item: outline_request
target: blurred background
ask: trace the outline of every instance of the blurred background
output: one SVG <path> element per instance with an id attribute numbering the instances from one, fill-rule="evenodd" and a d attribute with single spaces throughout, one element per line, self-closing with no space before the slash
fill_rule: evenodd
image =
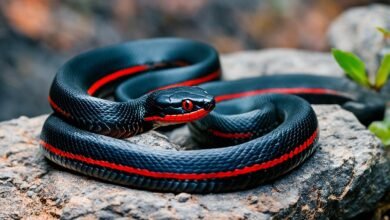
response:
<path id="1" fill-rule="evenodd" d="M 379 2 L 390 4 L 389 0 L 220 0 L 194 0 L 190 1 L 176 0 L 163 1 L 147 0 L 136 0 L 132 1 L 118 0 L 105 1 L 99 0 L 0 0 L 0 121 L 17 117 L 21 115 L 33 116 L 50 112 L 47 102 L 48 91 L 56 70 L 68 59 L 81 52 L 95 47 L 134 39 L 167 36 L 185 37 L 204 41 L 216 47 L 220 53 L 226 53 L 243 50 L 253 50 L 272 47 L 283 47 L 322 51 L 327 51 L 326 32 L 329 25 L 340 13 L 351 7 Z"/>

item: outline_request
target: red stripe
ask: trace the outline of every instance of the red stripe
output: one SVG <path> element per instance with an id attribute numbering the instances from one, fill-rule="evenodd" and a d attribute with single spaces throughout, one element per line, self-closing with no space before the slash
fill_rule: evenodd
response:
<path id="1" fill-rule="evenodd" d="M 80 155 L 75 154 L 63 151 L 41 140 L 41 145 L 46 149 L 52 153 L 62 157 L 83 162 L 90 165 L 95 165 L 115 170 L 132 174 L 155 178 L 163 178 L 185 180 L 198 180 L 205 179 L 224 178 L 247 174 L 271 168 L 276 166 L 292 158 L 307 149 L 313 144 L 316 139 L 318 135 L 317 129 L 304 143 L 296 147 L 292 151 L 272 160 L 258 164 L 256 164 L 239 169 L 228 171 L 224 171 L 212 173 L 181 173 L 161 172 L 151 171 L 146 169 L 142 169 L 123 165 L 101 160 L 97 160 Z"/>
<path id="2" fill-rule="evenodd" d="M 190 64 L 185 61 L 173 61 L 175 62 L 171 62 L 175 65 L 181 67 L 187 66 Z"/>
<path id="3" fill-rule="evenodd" d="M 50 96 L 48 98 L 49 104 L 53 107 L 55 111 L 65 116 L 66 117 L 70 118 L 71 116 L 71 114 L 63 110 L 52 100 Z"/>
<path id="4" fill-rule="evenodd" d="M 218 78 L 220 75 L 220 70 L 218 70 L 210 74 L 203 77 L 182 82 L 174 84 L 173 84 L 155 89 L 158 90 L 166 89 L 170 88 L 182 86 L 192 86 L 207 82 Z M 154 90 L 150 92 L 156 91 Z"/>
<path id="5" fill-rule="evenodd" d="M 145 65 L 138 65 L 140 66 L 135 66 L 124 69 L 122 69 L 112 73 L 105 76 L 93 83 L 91 87 L 87 91 L 89 95 L 92 95 L 98 90 L 105 85 L 109 83 L 122 77 L 130 75 L 147 70 L 149 66 Z"/>
<path id="6" fill-rule="evenodd" d="M 341 93 L 333 90 L 320 88 L 272 88 L 268 89 L 263 89 L 244 92 L 231 94 L 222 95 L 218 96 L 215 98 L 216 102 L 219 102 L 227 100 L 256 95 L 267 93 L 277 93 L 298 94 L 323 94 L 338 95 L 345 96 Z"/>
<path id="7" fill-rule="evenodd" d="M 249 132 L 243 133 L 224 133 L 220 131 L 211 129 L 208 130 L 214 135 L 218 137 L 233 139 L 239 139 L 250 138 L 252 135 L 253 134 Z"/>
<path id="8" fill-rule="evenodd" d="M 176 122 L 180 123 L 189 122 L 195 120 L 197 120 L 203 117 L 209 113 L 210 112 L 203 109 L 199 109 L 199 110 L 189 113 L 182 114 L 176 115 L 167 115 L 163 117 L 159 116 L 153 116 L 145 117 L 144 120 L 147 121 L 152 121 L 171 122 Z"/>

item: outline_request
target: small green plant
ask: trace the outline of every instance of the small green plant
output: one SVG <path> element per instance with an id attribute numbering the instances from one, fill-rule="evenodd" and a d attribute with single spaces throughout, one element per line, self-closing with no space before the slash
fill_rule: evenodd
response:
<path id="1" fill-rule="evenodd" d="M 390 72 L 390 53 L 384 56 L 381 62 L 381 64 L 377 72 L 375 80 L 374 88 L 377 90 L 379 90 L 384 86 L 388 79 Z"/>
<path id="2" fill-rule="evenodd" d="M 364 87 L 374 90 L 378 92 L 385 85 L 388 80 L 390 73 L 390 53 L 383 56 L 381 63 L 376 73 L 374 82 L 371 82 L 368 76 L 366 69 L 365 64 L 359 57 L 354 54 L 350 52 L 344 51 L 337 49 L 332 49 L 333 56 L 339 65 L 344 71 L 346 75 L 358 84 Z M 369 130 L 377 136 L 382 141 L 385 146 L 390 146 L 390 116 L 382 121 L 377 121 L 370 124 Z M 377 27 L 377 30 L 382 33 L 385 41 L 390 39 L 390 30 L 381 27 Z"/>
<path id="3" fill-rule="evenodd" d="M 387 81 L 390 73 L 390 54 L 386 54 L 383 58 L 380 66 L 376 74 L 375 82 L 371 82 L 366 71 L 365 65 L 363 61 L 357 56 L 355 54 L 337 49 L 332 49 L 333 56 L 339 65 L 345 72 L 350 78 L 360 85 L 369 88 L 379 91 L 383 87 Z"/>
<path id="4" fill-rule="evenodd" d="M 389 147 L 390 145 L 390 119 L 388 118 L 384 119 L 386 120 L 380 121 L 376 121 L 370 124 L 368 128 L 373 133 L 379 138 L 386 147 Z"/>
<path id="5" fill-rule="evenodd" d="M 345 72 L 349 77 L 357 83 L 365 87 L 370 87 L 371 85 L 368 78 L 364 62 L 357 56 L 355 54 L 337 49 L 332 49 L 332 52 L 333 56 L 339 65 Z"/>

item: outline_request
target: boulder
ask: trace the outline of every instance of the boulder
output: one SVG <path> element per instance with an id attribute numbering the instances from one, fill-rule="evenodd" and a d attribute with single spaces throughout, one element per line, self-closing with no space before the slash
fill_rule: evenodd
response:
<path id="1" fill-rule="evenodd" d="M 0 219 L 31 217 L 39 219 L 60 217 L 64 219 L 83 218 L 106 218 L 169 219 L 173 218 L 184 219 L 214 219 L 218 218 L 243 219 L 295 218 L 300 219 L 349 218 L 372 209 L 390 187 L 390 164 L 378 139 L 362 126 L 352 114 L 335 105 L 314 106 L 320 125 L 320 148 L 304 164 L 288 174 L 272 182 L 244 191 L 230 193 L 202 195 L 181 193 L 177 194 L 142 191 L 102 181 L 66 170 L 50 162 L 44 158 L 38 146 L 40 131 L 46 116 L 31 118 L 24 117 L 0 123 L 0 208 Z M 129 139 L 130 142 L 152 147 L 174 150 L 182 150 L 182 143 L 188 149 L 193 147 L 186 126 L 164 134 L 153 131 Z"/>
<path id="2" fill-rule="evenodd" d="M 307 74 L 335 76 L 343 76 L 344 74 L 342 70 L 334 60 L 331 53 L 306 51 L 294 49 L 264 49 L 266 50 L 238 52 L 222 56 L 221 61 L 223 69 L 223 75 L 225 80 L 232 80 L 247 77 L 251 77 L 264 75 L 281 74 L 308 73 Z"/>
<path id="3" fill-rule="evenodd" d="M 380 55 L 385 50 L 389 51 L 389 48 L 383 49 L 386 47 L 390 47 L 390 42 L 384 40 L 382 34 L 375 27 L 381 27 L 390 29 L 390 6 L 382 4 L 372 4 L 374 5 L 353 8 L 348 10 L 342 14 L 333 22 L 328 31 L 328 40 L 331 47 L 346 50 L 355 53 L 364 60 L 371 75 L 375 74 L 381 59 L 380 60 Z"/>

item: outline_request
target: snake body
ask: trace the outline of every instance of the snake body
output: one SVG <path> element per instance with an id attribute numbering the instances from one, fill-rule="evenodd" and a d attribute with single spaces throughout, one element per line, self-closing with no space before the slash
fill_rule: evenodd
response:
<path id="1" fill-rule="evenodd" d="M 203 193 L 232 191 L 250 188 L 283 175 L 304 162 L 316 150 L 319 133 L 316 115 L 308 102 L 318 104 L 338 104 L 355 114 L 362 123 L 366 124 L 384 116 L 384 102 L 374 94 L 343 78 L 296 74 L 268 76 L 230 81 L 219 81 L 221 70 L 217 52 L 211 47 L 203 43 L 183 39 L 167 38 L 131 42 L 93 50 L 77 56 L 65 63 L 56 75 L 50 91 L 49 102 L 55 112 L 46 120 L 41 135 L 41 148 L 48 159 L 66 168 L 91 176 L 136 188 L 157 191 Z M 117 138 L 129 137 L 161 126 L 189 122 L 191 136 L 205 149 L 180 151 L 149 149 Z M 116 93 L 116 102 L 101 98 Z"/>

